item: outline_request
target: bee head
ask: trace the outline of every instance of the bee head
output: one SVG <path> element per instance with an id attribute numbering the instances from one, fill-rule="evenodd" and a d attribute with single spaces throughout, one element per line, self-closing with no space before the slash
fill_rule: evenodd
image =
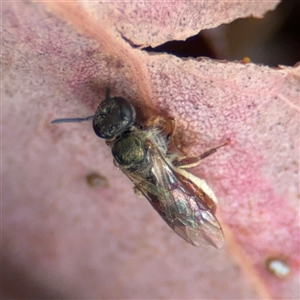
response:
<path id="1" fill-rule="evenodd" d="M 119 135 L 123 132 L 127 130 L 133 123 L 135 118 L 135 111 L 134 109 L 127 100 L 121 97 L 117 97 L 111 98 L 109 94 L 109 89 L 107 89 L 106 96 L 105 100 L 101 102 L 97 110 L 93 119 L 93 127 L 95 134 L 101 138 L 106 139 L 111 139 Z"/>

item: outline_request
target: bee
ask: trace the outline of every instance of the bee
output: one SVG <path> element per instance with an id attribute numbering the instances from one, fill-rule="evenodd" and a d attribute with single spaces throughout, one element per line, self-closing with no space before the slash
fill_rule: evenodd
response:
<path id="1" fill-rule="evenodd" d="M 92 120 L 94 132 L 99 137 L 106 140 L 106 144 L 110 147 L 114 160 L 114 164 L 134 183 L 134 188 L 145 196 L 153 207 L 168 225 L 180 236 L 189 243 L 195 246 L 199 246 L 204 242 L 220 249 L 225 241 L 222 229 L 215 215 L 217 198 L 205 181 L 184 170 L 199 164 L 202 159 L 210 155 L 225 144 L 212 149 L 197 157 L 182 157 L 178 154 L 170 152 L 169 141 L 175 129 L 174 120 L 159 116 L 150 119 L 142 125 L 136 121 L 136 110 L 127 100 L 121 97 L 110 97 L 110 92 L 107 88 L 105 100 L 100 103 L 94 115 L 85 118 L 57 119 L 50 123 L 54 124 L 68 122 L 78 122 Z"/>

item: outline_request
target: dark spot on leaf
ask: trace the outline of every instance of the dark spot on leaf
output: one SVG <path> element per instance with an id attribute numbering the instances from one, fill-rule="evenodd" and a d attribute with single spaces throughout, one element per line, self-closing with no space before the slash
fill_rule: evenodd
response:
<path id="1" fill-rule="evenodd" d="M 89 186 L 95 188 L 97 187 L 104 188 L 108 186 L 108 182 L 106 178 L 100 174 L 96 172 L 92 172 L 86 175 L 86 181 Z"/>

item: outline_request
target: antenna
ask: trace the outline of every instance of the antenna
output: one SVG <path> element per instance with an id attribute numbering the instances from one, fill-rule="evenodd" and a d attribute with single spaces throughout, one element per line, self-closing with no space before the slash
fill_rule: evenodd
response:
<path id="1" fill-rule="evenodd" d="M 81 122 L 88 121 L 94 118 L 97 115 L 93 115 L 85 118 L 66 118 L 56 119 L 51 121 L 51 124 L 68 123 L 77 122 Z M 108 88 L 106 88 L 106 94 L 104 102 L 105 101 L 112 101 L 112 98 L 110 96 L 110 89 Z"/>
<path id="2" fill-rule="evenodd" d="M 110 95 L 110 88 L 107 87 L 106 89 L 106 93 L 105 100 L 111 100 Z"/>
<path id="3" fill-rule="evenodd" d="M 64 118 L 52 120 L 51 123 L 52 124 L 66 123 L 79 122 L 88 121 L 94 118 L 96 116 L 94 115 L 90 116 L 89 116 L 85 118 Z"/>

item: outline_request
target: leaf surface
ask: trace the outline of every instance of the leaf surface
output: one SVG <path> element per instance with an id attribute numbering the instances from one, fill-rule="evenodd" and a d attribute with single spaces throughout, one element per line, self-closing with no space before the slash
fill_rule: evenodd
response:
<path id="1" fill-rule="evenodd" d="M 179 2 L 115 3 L 78 2 L 42 3 L 23 2 L 2 4 L 3 26 L 2 57 L 2 128 L 3 154 L 2 165 L 3 199 L 2 203 L 4 290 L 9 295 L 32 297 L 72 298 L 139 298 L 200 299 L 299 298 L 299 120 L 300 66 L 272 68 L 250 63 L 219 61 L 206 58 L 182 59 L 166 54 L 150 54 L 133 46 L 154 46 L 169 40 L 184 39 L 206 28 L 229 22 L 239 17 L 253 16 L 262 17 L 267 10 L 275 8 L 276 2 L 247 3 L 241 2 L 228 3 L 215 1 L 191 3 Z M 104 141 L 95 136 L 89 123 L 50 125 L 52 119 L 63 117 L 84 117 L 93 114 L 108 85 L 113 95 L 128 98 L 144 117 L 154 112 L 175 117 L 177 124 L 177 138 L 183 151 L 193 155 L 201 153 L 230 139 L 230 144 L 205 160 L 193 173 L 207 180 L 219 199 L 218 216 L 226 235 L 226 246 L 220 251 L 209 248 L 194 248 L 175 235 L 164 223 L 145 200 L 134 195 L 131 182 L 113 165 L 111 154 Z M 290 268 L 287 276 L 279 277 L 270 271 L 270 263 L 276 259 Z M 86 180 L 86 176 L 92 172 L 100 173 L 100 188 Z"/>

